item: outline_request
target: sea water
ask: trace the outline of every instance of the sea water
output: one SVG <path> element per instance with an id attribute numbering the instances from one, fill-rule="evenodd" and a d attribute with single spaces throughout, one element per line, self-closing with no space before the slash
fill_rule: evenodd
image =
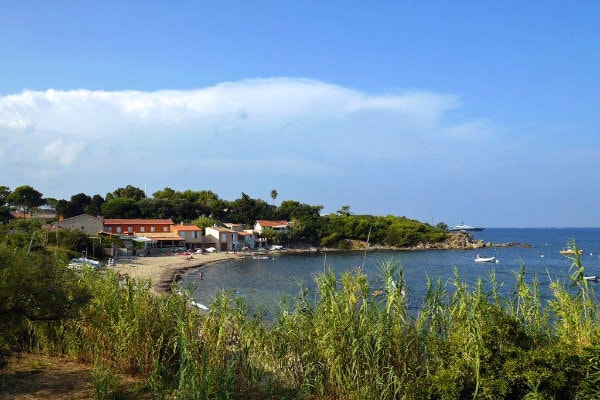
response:
<path id="1" fill-rule="evenodd" d="M 568 282 L 571 271 L 572 260 L 560 254 L 560 250 L 574 242 L 584 251 L 581 259 L 587 275 L 600 275 L 600 228 L 488 228 L 480 232 L 473 233 L 474 238 L 493 243 L 518 243 L 523 244 L 510 247 L 493 247 L 471 250 L 381 251 L 357 252 L 336 252 L 303 254 L 290 254 L 284 253 L 270 254 L 268 259 L 257 259 L 247 258 L 235 259 L 189 271 L 183 277 L 181 282 L 184 287 L 191 288 L 196 301 L 209 307 L 218 292 L 225 290 L 236 296 L 243 296 L 252 308 L 263 306 L 271 315 L 283 298 L 290 299 L 299 294 L 302 288 L 307 289 L 310 297 L 317 298 L 315 277 L 330 267 L 337 275 L 359 268 L 368 276 L 372 291 L 381 288 L 381 264 L 392 260 L 402 269 L 409 298 L 409 308 L 419 309 L 426 293 L 428 279 L 435 282 L 439 281 L 451 292 L 455 270 L 461 280 L 472 287 L 480 280 L 486 284 L 493 270 L 497 280 L 503 284 L 500 290 L 502 294 L 509 295 L 514 291 L 516 281 L 515 274 L 525 267 L 527 281 L 531 283 L 535 278 L 539 283 L 542 298 L 550 298 L 550 283 L 557 280 Z M 497 263 L 478 263 L 474 261 L 478 253 L 485 257 L 496 257 Z"/>

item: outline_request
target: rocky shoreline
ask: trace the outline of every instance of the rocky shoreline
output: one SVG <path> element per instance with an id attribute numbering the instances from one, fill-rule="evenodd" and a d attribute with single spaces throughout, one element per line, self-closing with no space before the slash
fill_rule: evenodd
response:
<path id="1" fill-rule="evenodd" d="M 473 235 L 467 232 L 450 232 L 447 237 L 443 242 L 435 243 L 420 243 L 414 246 L 400 247 L 377 245 L 368 244 L 367 242 L 356 240 L 345 240 L 346 248 L 329 248 L 325 247 L 321 248 L 314 247 L 306 248 L 289 248 L 282 250 L 278 250 L 278 252 L 328 252 L 351 251 L 408 251 L 431 250 L 470 250 L 486 248 L 513 247 L 531 248 L 531 245 L 516 242 L 500 243 L 484 242 L 482 239 L 474 240 Z"/>

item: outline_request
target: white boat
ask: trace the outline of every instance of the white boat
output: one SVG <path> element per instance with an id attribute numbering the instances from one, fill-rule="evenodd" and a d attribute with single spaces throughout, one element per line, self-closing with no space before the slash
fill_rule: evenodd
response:
<path id="1" fill-rule="evenodd" d="M 475 262 L 496 262 L 496 258 L 494 257 L 484 257 L 478 254 L 476 258 L 475 257 Z"/>
<path id="2" fill-rule="evenodd" d="M 574 255 L 576 254 L 574 249 L 570 248 L 566 248 L 558 252 L 562 255 Z M 578 250 L 579 255 L 581 255 L 583 254 L 583 250 Z"/>
<path id="3" fill-rule="evenodd" d="M 68 264 L 68 267 L 72 269 L 81 269 L 81 267 L 86 266 L 90 267 L 93 269 L 97 269 L 101 267 L 101 263 L 99 261 L 87 258 L 88 257 L 82 257 L 80 258 L 75 258 L 71 260 Z"/>
<path id="4" fill-rule="evenodd" d="M 472 231 L 482 231 L 484 228 L 467 225 L 466 225 L 463 223 L 459 224 L 461 225 L 457 225 L 449 229 L 449 231 L 455 231 L 453 232 L 461 231 L 465 232 Z"/>
<path id="5" fill-rule="evenodd" d="M 584 279 L 588 281 L 592 281 L 596 282 L 600 281 L 600 277 L 598 276 L 584 276 Z"/>

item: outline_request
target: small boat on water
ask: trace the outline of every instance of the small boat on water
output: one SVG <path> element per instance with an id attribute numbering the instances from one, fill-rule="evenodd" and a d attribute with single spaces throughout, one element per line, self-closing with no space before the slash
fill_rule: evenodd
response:
<path id="1" fill-rule="evenodd" d="M 496 258 L 494 257 L 484 257 L 479 254 L 478 254 L 476 258 L 475 257 L 475 262 L 496 262 Z"/>
<path id="2" fill-rule="evenodd" d="M 464 231 L 462 232 L 475 231 L 482 231 L 484 228 L 467 225 L 466 225 L 463 223 L 459 224 L 461 225 L 457 225 L 449 229 L 449 231 L 453 232 Z"/>
<path id="3" fill-rule="evenodd" d="M 576 253 L 574 249 L 570 248 L 566 248 L 558 252 L 562 255 L 575 255 Z M 580 250 L 579 248 L 578 253 L 579 255 L 583 254 L 583 250 Z"/>
<path id="4" fill-rule="evenodd" d="M 591 281 L 596 282 L 600 281 L 600 276 L 584 276 L 584 279 L 588 281 Z"/>

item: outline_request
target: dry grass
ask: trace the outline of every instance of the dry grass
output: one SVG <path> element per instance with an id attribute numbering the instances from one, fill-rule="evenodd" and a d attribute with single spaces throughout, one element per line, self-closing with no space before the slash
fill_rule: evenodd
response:
<path id="1" fill-rule="evenodd" d="M 91 364 L 83 363 L 70 358 L 26 353 L 12 355 L 6 368 L 0 372 L 0 399 L 28 400 L 33 399 L 90 399 L 95 397 L 92 379 L 93 368 Z M 123 393 L 133 392 L 137 379 L 126 376 L 120 376 L 121 389 Z"/>

